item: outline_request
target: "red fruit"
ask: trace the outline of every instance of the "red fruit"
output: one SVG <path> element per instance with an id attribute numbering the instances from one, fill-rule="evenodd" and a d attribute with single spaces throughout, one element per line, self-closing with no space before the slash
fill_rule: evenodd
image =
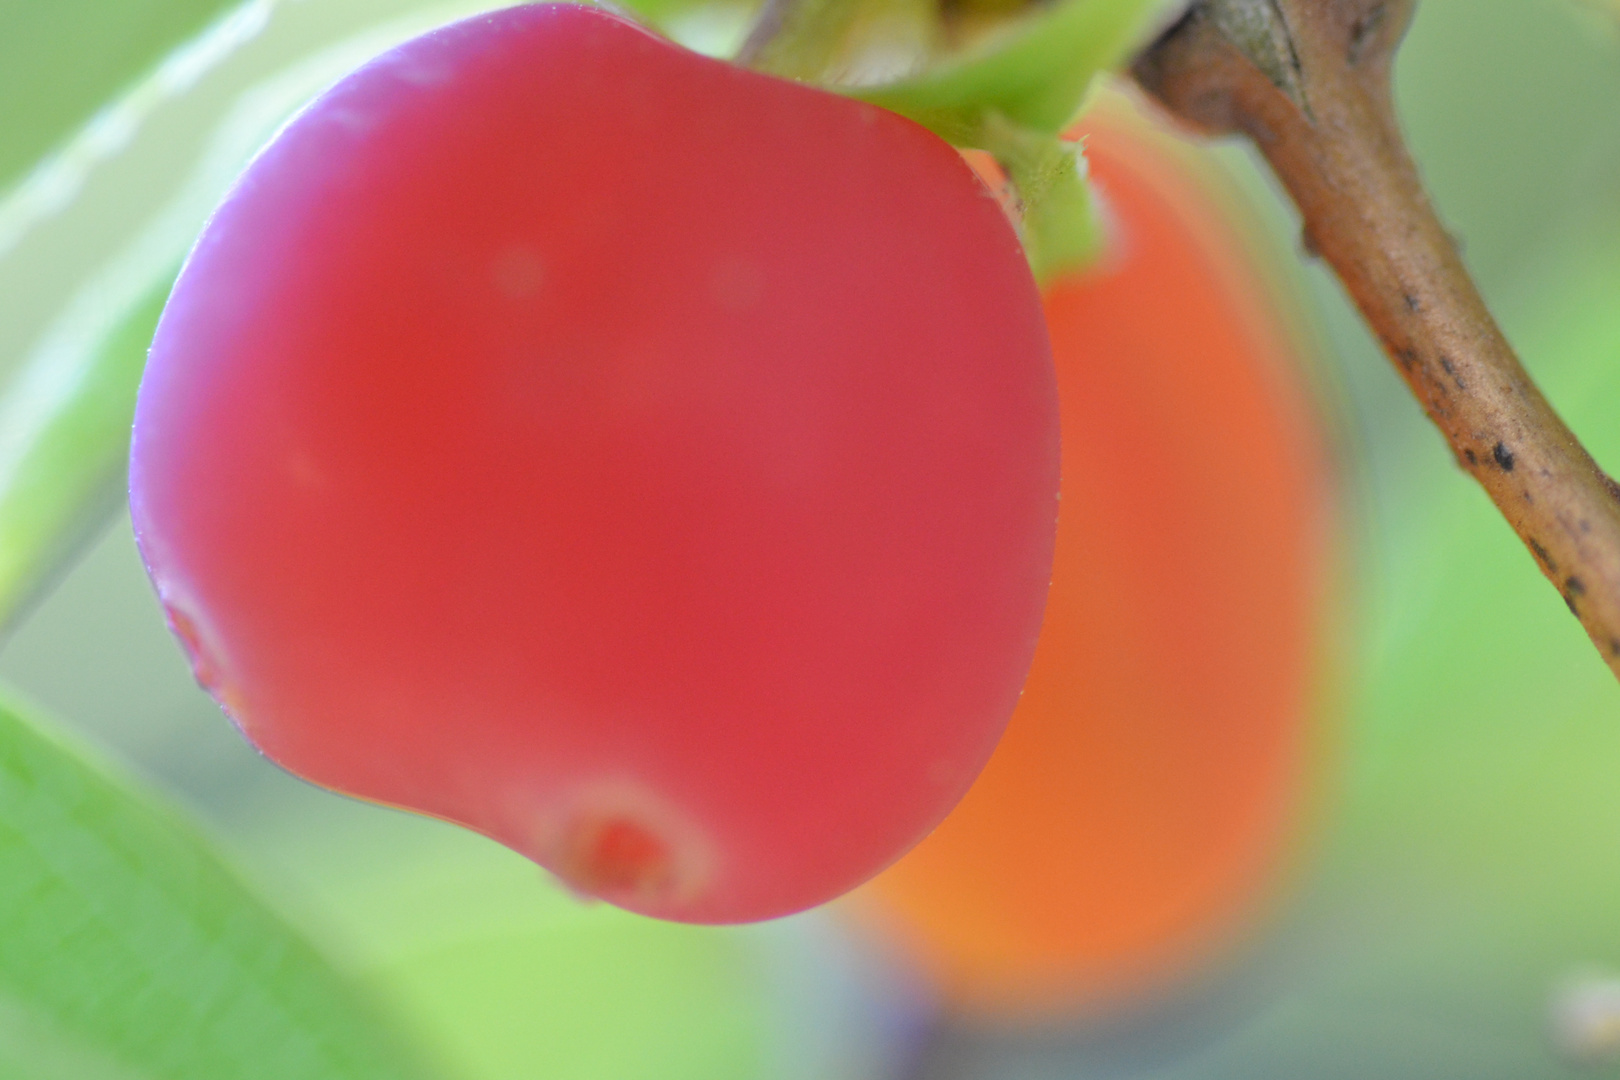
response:
<path id="1" fill-rule="evenodd" d="M 1111 249 L 1096 269 L 1051 287 L 1046 298 L 1064 421 L 1063 509 L 1046 620 L 1026 690 L 1002 742 L 975 787 L 935 833 L 873 883 L 864 896 L 941 978 L 962 1007 L 995 1011 L 1094 1006 L 1168 982 L 1212 955 L 1253 918 L 1273 883 L 1300 820 L 1326 579 L 1331 492 L 1324 449 L 1297 374 L 1296 345 L 1266 285 L 1184 155 L 1167 151 L 1163 137 L 1104 113 L 1086 124 L 1086 157 L 1111 221 Z"/>
<path id="2" fill-rule="evenodd" d="M 705 923 L 762 919 L 828 900 L 876 872 L 929 830 L 966 789 L 998 738 L 1030 663 L 1050 571 L 1058 470 L 1056 392 L 1038 296 L 1001 210 L 952 149 L 919 127 L 878 109 L 698 57 L 595 9 L 534 4 L 468 20 L 406 44 L 345 79 L 298 117 L 249 169 L 198 242 L 160 324 L 139 400 L 131 472 L 132 512 L 148 569 L 202 680 L 267 756 L 319 785 L 464 823 L 536 859 L 582 890 L 647 914 Z"/>

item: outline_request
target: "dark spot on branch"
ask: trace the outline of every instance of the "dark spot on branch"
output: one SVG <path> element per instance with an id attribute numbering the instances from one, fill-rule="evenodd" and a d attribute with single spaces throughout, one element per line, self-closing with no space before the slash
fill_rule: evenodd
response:
<path id="1" fill-rule="evenodd" d="M 1571 576 L 1565 580 L 1565 590 L 1563 594 L 1566 604 L 1571 612 L 1578 616 L 1577 603 L 1579 598 L 1585 595 L 1586 589 L 1584 583 L 1579 577 Z"/>
<path id="2" fill-rule="evenodd" d="M 1527 543 L 1536 557 L 1545 567 L 1549 573 L 1557 571 L 1557 565 L 1543 545 L 1534 538 L 1528 538 Z"/>
<path id="3" fill-rule="evenodd" d="M 1317 259 L 1321 257 L 1321 250 L 1311 228 L 1307 225 L 1301 228 L 1300 241 L 1303 252 L 1308 258 Z"/>
<path id="4" fill-rule="evenodd" d="M 1401 348 L 1396 351 L 1396 356 L 1401 365 L 1405 368 L 1409 370 L 1417 363 L 1418 357 L 1416 351 L 1410 348 Z"/>
<path id="5" fill-rule="evenodd" d="M 1527 503 L 1533 504 L 1535 500 L 1531 492 L 1527 488 L 1521 492 L 1522 499 Z"/>
<path id="6" fill-rule="evenodd" d="M 1515 466 L 1515 456 L 1505 443 L 1498 441 L 1493 448 L 1493 457 L 1497 465 L 1504 471 L 1511 472 Z"/>
<path id="7" fill-rule="evenodd" d="M 1576 599 L 1566 593 L 1563 598 L 1569 611 L 1573 614 L 1579 617 Z"/>
<path id="8" fill-rule="evenodd" d="M 1464 454 L 1470 466 L 1478 466 L 1478 461 L 1477 456 L 1471 448 L 1464 448 Z"/>
<path id="9" fill-rule="evenodd" d="M 1440 357 L 1440 364 L 1443 369 L 1453 380 L 1459 390 L 1467 390 L 1467 385 L 1457 374 L 1455 368 L 1450 358 L 1442 354 Z"/>
<path id="10" fill-rule="evenodd" d="M 1584 534 L 1590 533 L 1591 529 L 1590 522 L 1585 519 L 1581 519 L 1578 523 L 1580 531 Z"/>
<path id="11" fill-rule="evenodd" d="M 1177 19 L 1162 32 L 1155 45 L 1174 37 L 1179 33 L 1187 29 L 1188 25 L 1194 21 L 1196 16 L 1194 6 L 1189 5 L 1185 13 Z M 1153 50 L 1149 49 L 1144 53 L 1144 57 Z"/>
<path id="12" fill-rule="evenodd" d="M 1608 642 L 1611 655 L 1620 657 L 1620 638 L 1615 638 L 1611 637 Z"/>
<path id="13" fill-rule="evenodd" d="M 1378 30 L 1383 22 L 1386 13 L 1384 4 L 1380 3 L 1358 18 L 1352 27 L 1346 57 L 1347 62 L 1352 66 L 1358 65 L 1367 46 L 1375 38 Z"/>
<path id="14" fill-rule="evenodd" d="M 1403 299 L 1407 308 L 1411 312 L 1418 312 L 1421 307 L 1421 303 L 1417 296 L 1406 291 L 1403 295 Z"/>

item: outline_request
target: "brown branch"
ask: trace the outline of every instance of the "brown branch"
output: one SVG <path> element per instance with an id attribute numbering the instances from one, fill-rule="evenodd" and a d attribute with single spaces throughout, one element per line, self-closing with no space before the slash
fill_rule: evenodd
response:
<path id="1" fill-rule="evenodd" d="M 1210 130 L 1243 132 L 1254 141 L 1301 210 L 1306 245 L 1330 263 L 1426 412 L 1446 438 L 1460 465 L 1478 480 L 1585 628 L 1612 670 L 1620 677 L 1620 487 L 1602 471 L 1541 395 L 1496 325 L 1427 197 L 1396 122 L 1390 93 L 1394 52 L 1410 20 L 1415 0 L 1197 0 L 1188 14 L 1137 60 L 1132 74 L 1180 117 Z"/>

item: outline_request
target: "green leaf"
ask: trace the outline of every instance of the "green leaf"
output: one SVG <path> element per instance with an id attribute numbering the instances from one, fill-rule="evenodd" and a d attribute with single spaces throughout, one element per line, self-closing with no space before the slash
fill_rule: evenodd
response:
<path id="1" fill-rule="evenodd" d="M 341 1080 L 411 1080 L 431 1075 L 355 989 L 257 899 L 190 828 L 0 702 L 0 1075 L 69 1080 Z"/>
<path id="2" fill-rule="evenodd" d="M 851 94 L 914 119 L 955 144 L 991 149 L 983 144 L 986 118 L 995 113 L 1012 125 L 1048 135 L 1060 134 L 1073 120 L 1097 74 L 1120 67 L 1180 5 L 1173 0 L 1061 0 L 1056 5 L 1019 21 L 985 46 L 919 74 L 890 83 L 849 89 Z"/>
<path id="3" fill-rule="evenodd" d="M 157 61 L 169 49 L 201 29 L 208 20 L 231 5 L 232 0 L 75 0 L 26 1 L 0 5 L 0 115 L 7 119 L 0 126 L 0 191 L 114 94 Z"/>
<path id="4" fill-rule="evenodd" d="M 42 350 L 0 401 L 0 627 L 18 615 L 28 599 L 48 582 L 50 572 L 63 566 L 123 498 L 123 469 L 135 396 L 149 343 L 173 278 L 169 274 L 102 338 L 83 349 L 70 340 Z"/>

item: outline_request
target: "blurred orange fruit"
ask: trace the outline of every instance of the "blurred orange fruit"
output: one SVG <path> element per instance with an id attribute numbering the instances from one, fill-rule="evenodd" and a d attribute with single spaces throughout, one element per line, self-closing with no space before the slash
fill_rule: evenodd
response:
<path id="1" fill-rule="evenodd" d="M 1025 694 L 997 751 L 969 795 L 933 835 L 866 888 L 866 908 L 937 973 L 958 1006 L 1005 1011 L 1096 1005 L 1158 987 L 1217 953 L 1264 909 L 1305 813 L 1328 579 L 1332 489 L 1323 437 L 1302 382 L 1298 338 L 1188 151 L 1115 108 L 1095 111 L 1080 133 L 1109 228 L 1110 249 L 1095 268 L 1048 288 L 1045 303 L 1061 392 L 1063 492 L 1054 576 L 1042 634 Z"/>

